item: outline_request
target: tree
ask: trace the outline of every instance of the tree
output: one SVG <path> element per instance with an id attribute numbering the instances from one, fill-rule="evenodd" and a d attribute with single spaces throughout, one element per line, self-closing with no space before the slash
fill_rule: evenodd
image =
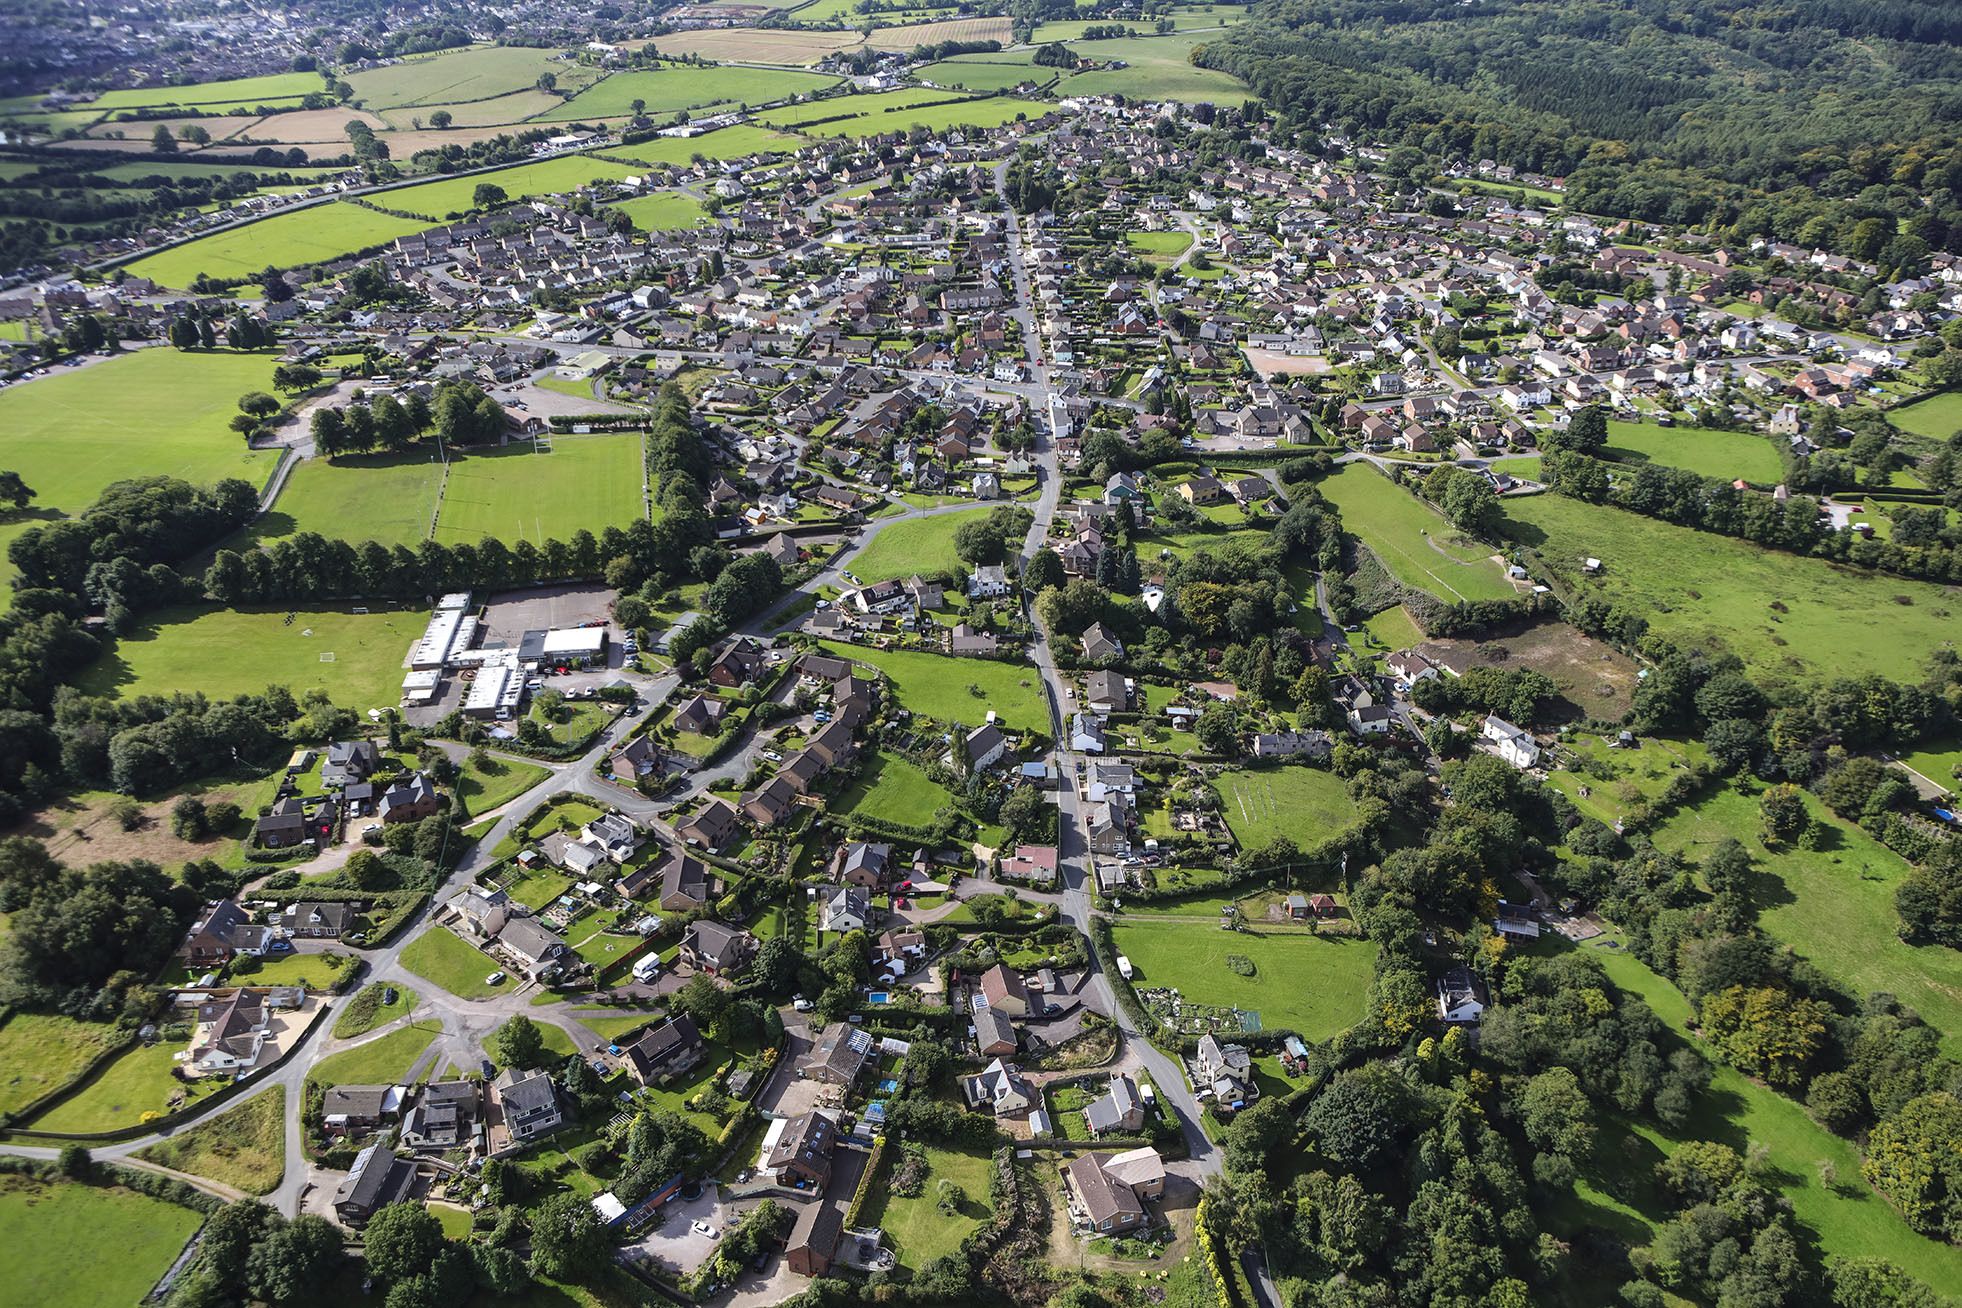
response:
<path id="1" fill-rule="evenodd" d="M 1022 586 L 1025 594 L 1038 594 L 1044 590 L 1065 585 L 1066 577 L 1060 558 L 1053 549 L 1044 547 L 1031 556 L 1022 577 Z"/>
<path id="2" fill-rule="evenodd" d="M 37 497 L 37 492 L 28 487 L 16 471 L 0 471 L 0 502 L 10 503 L 15 510 L 25 509 L 29 501 Z"/>
<path id="3" fill-rule="evenodd" d="M 450 128 L 454 116 L 446 109 L 438 109 L 431 114 L 430 119 L 431 126 L 438 130 Z"/>
<path id="4" fill-rule="evenodd" d="M 608 1264 L 609 1237 L 599 1224 L 589 1201 L 576 1193 L 561 1193 L 551 1196 L 531 1212 L 529 1223 L 532 1234 L 532 1267 L 535 1274 L 552 1280 L 578 1282 L 596 1275 Z"/>
<path id="5" fill-rule="evenodd" d="M 365 1261 L 373 1274 L 385 1283 L 393 1284 L 420 1275 L 428 1270 L 445 1243 L 440 1220 L 420 1202 L 408 1201 L 383 1206 L 370 1220 L 363 1235 Z"/>
<path id="6" fill-rule="evenodd" d="M 1787 844 L 1797 840 L 1812 823 L 1802 795 L 1798 788 L 1788 783 L 1769 787 L 1760 800 L 1760 815 L 1765 843 L 1769 845 Z"/>
<path id="7" fill-rule="evenodd" d="M 1531 1078 L 1526 1084 L 1519 1101 L 1521 1124 L 1529 1140 L 1541 1148 L 1576 1159 L 1585 1157 L 1592 1148 L 1595 1132 L 1591 1104 L 1574 1073 L 1566 1067 L 1554 1067 Z"/>
<path id="8" fill-rule="evenodd" d="M 1828 1269 L 1833 1308 L 1943 1308 L 1947 1302 L 1928 1287 L 1895 1265 L 1881 1258 L 1862 1257 L 1835 1259 Z"/>
<path id="9" fill-rule="evenodd" d="M 1195 732 L 1199 742 L 1207 753 L 1223 757 L 1234 757 L 1239 753 L 1240 739 L 1238 716 L 1234 709 L 1226 703 L 1216 701 L 1208 704 L 1197 720 Z"/>
<path id="10" fill-rule="evenodd" d="M 1945 1090 L 1910 1100 L 1896 1114 L 1877 1125 L 1869 1136 L 1863 1172 L 1869 1182 L 1896 1206 L 1913 1229 L 1954 1242 L 1962 1241 L 1962 1100 Z"/>
<path id="11" fill-rule="evenodd" d="M 1828 1005 L 1772 988 L 1734 985 L 1704 1000 L 1701 1017 L 1704 1031 L 1732 1065 L 1781 1089 L 1792 1089 L 1802 1084 L 1811 1064 L 1825 1046 L 1832 1011 Z"/>
<path id="12" fill-rule="evenodd" d="M 509 1019 L 493 1037 L 493 1050 L 502 1066 L 526 1069 L 542 1066 L 547 1056 L 543 1035 L 535 1022 L 521 1014 Z"/>
<path id="13" fill-rule="evenodd" d="M 1546 441 L 1551 448 L 1593 455 L 1597 453 L 1606 445 L 1608 432 L 1605 412 L 1599 405 L 1589 405 L 1576 412 L 1564 433 L 1550 433 Z"/>
<path id="14" fill-rule="evenodd" d="M 477 185 L 473 191 L 472 206 L 478 209 L 493 209 L 507 202 L 507 195 L 503 188 L 493 183 L 484 182 Z"/>
<path id="15" fill-rule="evenodd" d="M 163 154 L 173 154 L 177 152 L 177 143 L 166 124 L 159 123 L 152 134 L 152 152 Z"/>
<path id="16" fill-rule="evenodd" d="M 305 1214 L 274 1230 L 253 1249 L 246 1262 L 246 1282 L 254 1297 L 273 1303 L 299 1302 L 314 1294 L 336 1274 L 345 1254 L 339 1229 L 320 1216 Z"/>
<path id="17" fill-rule="evenodd" d="M 1413 1090 L 1393 1069 L 1382 1063 L 1370 1063 L 1335 1076 L 1304 1115 L 1303 1122 L 1325 1157 L 1363 1172 L 1395 1156 L 1417 1123 L 1417 1105 Z"/>
<path id="18" fill-rule="evenodd" d="M 93 1161 L 89 1150 L 81 1145 L 72 1143 L 61 1147 L 57 1159 L 57 1169 L 62 1176 L 77 1180 L 87 1179 L 93 1171 Z"/>

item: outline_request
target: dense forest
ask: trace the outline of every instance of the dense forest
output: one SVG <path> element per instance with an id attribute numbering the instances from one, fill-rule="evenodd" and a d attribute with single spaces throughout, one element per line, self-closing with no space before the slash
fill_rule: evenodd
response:
<path id="1" fill-rule="evenodd" d="M 1310 145 L 1330 126 L 1381 143 L 1414 146 L 1436 159 L 1488 159 L 1568 179 L 1570 203 L 1597 212 L 1706 227 L 1728 240 L 1767 236 L 1881 259 L 1881 251 L 1854 249 L 1858 224 L 1875 216 L 1902 220 L 1902 236 L 1935 249 L 1962 249 L 1962 8 L 1910 0 L 1704 0 L 1667 4 L 1659 0 L 1316 0 L 1269 0 L 1233 39 L 1196 50 L 1195 62 L 1239 75 Z"/>

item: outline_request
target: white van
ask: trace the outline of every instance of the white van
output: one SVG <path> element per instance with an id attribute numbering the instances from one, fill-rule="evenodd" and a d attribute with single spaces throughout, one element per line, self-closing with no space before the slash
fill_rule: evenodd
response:
<path id="1" fill-rule="evenodd" d="M 660 972 L 661 962 L 658 955 L 650 953 L 637 960 L 633 965 L 632 974 L 637 982 L 648 983 L 655 979 Z"/>

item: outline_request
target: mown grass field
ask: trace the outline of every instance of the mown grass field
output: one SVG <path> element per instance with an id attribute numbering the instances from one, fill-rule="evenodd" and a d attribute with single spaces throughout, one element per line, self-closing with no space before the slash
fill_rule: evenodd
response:
<path id="1" fill-rule="evenodd" d="M 1962 599 L 1950 588 L 1832 565 L 1549 493 L 1505 502 L 1505 533 L 1538 549 L 1545 564 L 1575 590 L 1601 595 L 1647 617 L 1652 629 L 1682 646 L 1729 650 L 1753 672 L 1774 679 L 1812 680 L 1874 672 L 1906 683 L 1920 680 L 1931 651 L 1957 638 Z M 1580 565 L 1585 557 L 1599 557 L 1606 567 L 1599 577 L 1583 576 Z M 1888 632 L 1885 641 L 1871 638 L 1876 629 Z"/>
<path id="2" fill-rule="evenodd" d="M 924 770 L 903 757 L 880 754 L 864 767 L 859 776 L 839 798 L 835 806 L 839 812 L 852 813 L 913 826 L 929 826 L 939 808 L 952 802 L 950 793 L 930 778 Z"/>
<path id="3" fill-rule="evenodd" d="M 665 192 L 637 197 L 611 206 L 629 216 L 637 229 L 642 231 L 675 230 L 691 227 L 706 213 L 700 202 L 685 194 L 677 192 Z"/>
<path id="4" fill-rule="evenodd" d="M 286 1102 L 284 1086 L 275 1085 L 209 1120 L 138 1152 L 138 1158 L 212 1180 L 256 1196 L 266 1194 L 279 1185 L 285 1162 L 284 1114 Z"/>
<path id="5" fill-rule="evenodd" d="M 405 986 L 376 983 L 363 988 L 336 1019 L 331 1033 L 337 1039 L 346 1039 L 366 1033 L 408 1014 L 417 1002 L 416 992 Z M 395 993 L 395 1003 L 383 1003 L 385 993 L 392 989 Z"/>
<path id="6" fill-rule="evenodd" d="M 1242 849 L 1256 848 L 1284 835 L 1305 848 L 1348 828 L 1356 819 L 1356 810 L 1341 779 L 1326 770 L 1299 766 L 1285 766 L 1280 768 L 1226 772 L 1215 779 L 1225 821 Z"/>
<path id="7" fill-rule="evenodd" d="M 1742 841 L 1759 875 L 1752 890 L 1761 925 L 1857 997 L 1880 991 L 1892 993 L 1943 1033 L 1950 1054 L 1962 1053 L 1962 952 L 1938 946 L 1912 946 L 1898 939 L 1894 892 L 1910 871 L 1906 862 L 1855 825 L 1841 821 L 1807 795 L 1808 808 L 1829 833 L 1822 849 L 1767 849 L 1759 839 L 1757 788 L 1746 794 L 1726 785 L 1680 810 L 1653 833 L 1657 845 L 1700 862 L 1724 838 Z"/>
<path id="8" fill-rule="evenodd" d="M 315 687 L 324 688 L 337 703 L 360 710 L 394 705 L 399 701 L 403 658 L 426 624 L 426 615 L 417 611 L 356 614 L 327 611 L 300 611 L 288 625 L 285 611 L 240 611 L 175 608 L 152 612 L 76 680 L 91 693 L 115 696 L 199 691 L 216 698 L 263 691 L 269 684 L 284 684 L 297 695 Z"/>
<path id="9" fill-rule="evenodd" d="M 1899 756 L 1904 763 L 1932 781 L 1952 791 L 1962 790 L 1962 742 L 1952 738 L 1946 741 L 1937 741 L 1924 745 L 1921 749 Z"/>
<path id="10" fill-rule="evenodd" d="M 1367 940 L 1322 938 L 1304 934 L 1260 934 L 1225 930 L 1189 922 L 1121 917 L 1114 925 L 1115 946 L 1135 966 L 1137 986 L 1177 988 L 1186 1001 L 1257 1012 L 1264 1028 L 1293 1030 L 1310 1042 L 1330 1038 L 1361 1018 L 1377 949 Z M 1230 953 L 1252 960 L 1255 974 L 1245 977 L 1227 965 Z"/>
<path id="11" fill-rule="evenodd" d="M 1680 426 L 1670 427 L 1613 420 L 1608 422 L 1609 440 L 1604 455 L 1628 463 L 1653 463 L 1684 469 L 1706 477 L 1728 480 L 1740 478 L 1762 485 L 1774 485 L 1782 478 L 1782 465 L 1774 444 L 1761 434 Z"/>
<path id="12" fill-rule="evenodd" d="M 0 1027 L 0 1113 L 14 1114 L 44 1095 L 76 1079 L 100 1053 L 116 1044 L 116 1033 L 111 1025 L 84 1022 L 57 1014 L 38 1014 L 15 1012 Z"/>
<path id="13" fill-rule="evenodd" d="M 928 65 L 918 70 L 917 76 L 938 86 L 958 88 L 979 92 L 990 92 L 1013 89 L 1028 81 L 1042 86 L 1053 83 L 1058 74 L 1056 69 L 1036 66 L 1025 60 L 1021 62 L 986 62 L 955 59 Z"/>
<path id="14" fill-rule="evenodd" d="M 392 65 L 355 72 L 346 77 L 359 105 L 370 110 L 413 105 L 434 105 L 488 99 L 533 87 L 540 74 L 552 73 L 560 90 L 573 90 L 599 77 L 598 70 L 556 59 L 554 50 L 517 46 L 479 46 L 407 59 Z"/>
<path id="15" fill-rule="evenodd" d="M 317 73 L 284 73 L 175 86 L 158 86 L 107 91 L 91 102 L 89 106 L 103 111 L 174 106 L 206 106 L 238 103 L 255 104 L 296 99 L 324 89 L 325 83 Z"/>
<path id="16" fill-rule="evenodd" d="M 1729 1144 L 1741 1154 L 1756 1143 L 1765 1146 L 1768 1182 L 1791 1202 L 1794 1215 L 1817 1235 L 1820 1253 L 1828 1259 L 1879 1257 L 1892 1262 L 1932 1287 L 1962 1283 L 1962 1249 L 1925 1238 L 1908 1228 L 1895 1210 L 1861 1180 L 1858 1147 L 1820 1128 L 1800 1105 L 1740 1075 L 1690 1032 L 1694 1015 L 1681 993 L 1624 949 L 1590 948 L 1590 955 L 1600 960 L 1613 984 L 1641 998 L 1670 1028 L 1677 1039 L 1701 1051 L 1715 1072 L 1709 1089 L 1698 1099 L 1691 1122 L 1677 1138 L 1645 1125 L 1625 1134 L 1622 1143 L 1603 1137 L 1616 1156 L 1606 1161 L 1613 1174 L 1638 1177 L 1645 1186 L 1656 1163 L 1686 1140 L 1713 1140 Z M 1830 1163 L 1837 1179 L 1830 1188 L 1821 1180 L 1821 1163 Z M 1542 947 L 1561 947 L 1558 937 L 1543 938 Z"/>
<path id="17" fill-rule="evenodd" d="M 272 508 L 250 526 L 254 540 L 266 541 L 312 531 L 328 538 L 411 545 L 428 538 L 436 516 L 443 470 L 434 450 L 417 447 L 400 455 L 372 455 L 306 459 L 291 470 Z"/>
<path id="18" fill-rule="evenodd" d="M 551 775 L 549 770 L 539 765 L 493 755 L 480 765 L 467 759 L 460 768 L 456 789 L 471 814 L 487 813 L 518 797 Z"/>
<path id="19" fill-rule="evenodd" d="M 619 179 L 637 174 L 635 168 L 591 155 L 573 154 L 458 178 L 439 180 L 388 192 L 379 200 L 390 209 L 439 221 L 472 209 L 477 186 L 487 184 L 500 187 L 511 200 L 573 191 L 596 181 Z"/>
<path id="20" fill-rule="evenodd" d="M 125 1189 L 66 1182 L 44 1183 L 13 1175 L 0 1177 L 0 1234 L 9 1256 L 0 1262 L 0 1301 L 18 1308 L 96 1308 L 100 1305 L 138 1303 L 169 1267 L 202 1218 L 193 1211 Z"/>
<path id="21" fill-rule="evenodd" d="M 325 1057 L 309 1068 L 307 1080 L 327 1086 L 342 1085 L 397 1084 L 402 1082 L 440 1031 L 440 1023 L 426 1021 L 400 1028 L 362 1044 Z"/>
<path id="22" fill-rule="evenodd" d="M 450 993 L 464 999 L 482 999 L 514 989 L 518 982 L 508 978 L 500 987 L 487 984 L 485 978 L 500 968 L 494 959 L 466 942 L 445 927 L 430 927 L 410 943 L 401 954 L 402 964 L 416 974 L 440 986 Z"/>
<path id="23" fill-rule="evenodd" d="M 1463 537 L 1431 507 L 1369 466 L 1360 463 L 1348 465 L 1318 486 L 1341 512 L 1344 527 L 1371 548 L 1400 583 L 1432 593 L 1446 602 L 1510 598 L 1516 594 L 1488 545 Z"/>
<path id="24" fill-rule="evenodd" d="M 801 146 L 798 139 L 768 128 L 745 124 L 721 129 L 694 137 L 662 137 L 634 145 L 607 149 L 606 158 L 642 164 L 685 163 L 698 156 L 709 159 L 737 159 L 752 155 L 793 151 Z"/>
<path id="25" fill-rule="evenodd" d="M 1126 244 L 1149 262 L 1157 265 L 1168 266 L 1177 260 L 1194 243 L 1191 234 L 1183 231 L 1134 231 L 1126 234 Z"/>
<path id="26" fill-rule="evenodd" d="M 960 722 L 972 727 L 983 722 L 991 709 L 1006 728 L 1048 733 L 1052 728 L 1047 701 L 1031 668 L 985 659 L 956 658 L 912 651 L 870 649 L 832 642 L 819 642 L 832 654 L 880 669 L 891 678 L 899 703 L 913 712 L 944 722 Z"/>
<path id="27" fill-rule="evenodd" d="M 830 75 L 785 69 L 720 66 L 702 67 L 670 66 L 650 71 L 644 70 L 615 73 L 538 117 L 540 121 L 582 121 L 631 115 L 633 100 L 644 100 L 647 113 L 655 114 L 719 103 L 759 104 L 818 91 L 837 85 L 841 79 Z"/>
<path id="28" fill-rule="evenodd" d="M 130 273 L 178 289 L 188 288 L 200 273 L 219 278 L 250 277 L 270 265 L 286 268 L 331 261 L 392 242 L 398 237 L 426 230 L 432 224 L 385 214 L 345 201 L 334 201 L 279 215 L 200 238 L 138 259 L 128 266 Z"/>
<path id="29" fill-rule="evenodd" d="M 643 514 L 642 443 L 638 434 L 552 437 L 550 453 L 533 453 L 530 443 L 473 452 L 450 461 L 435 536 L 442 541 L 475 541 L 490 535 L 506 541 L 566 539 L 583 527 L 597 533 L 602 527 L 629 523 Z"/>
<path id="30" fill-rule="evenodd" d="M 889 1184 L 876 1184 L 864 1216 L 865 1223 L 882 1229 L 903 1266 L 918 1270 L 939 1256 L 956 1254 L 963 1239 L 987 1219 L 991 1158 L 985 1151 L 955 1151 L 932 1145 L 928 1149 L 929 1170 L 922 1194 L 909 1198 L 893 1194 Z M 943 1214 L 938 1207 L 937 1184 L 944 1178 L 959 1186 L 967 1198 L 956 1218 Z M 893 1166 L 897 1166 L 898 1151 L 895 1146 Z"/>
<path id="31" fill-rule="evenodd" d="M 1944 440 L 1962 430 L 1962 391 L 1947 391 L 1889 410 L 1887 417 L 1894 426 L 1911 434 L 1937 440 Z"/>
<path id="32" fill-rule="evenodd" d="M 149 1046 L 135 1045 L 115 1059 L 103 1071 L 80 1090 L 52 1106 L 29 1123 L 35 1130 L 58 1133 L 87 1133 L 108 1131 L 139 1124 L 147 1114 L 166 1112 L 175 1093 L 184 1092 L 193 1100 L 216 1090 L 223 1082 L 218 1078 L 207 1078 L 188 1085 L 172 1077 L 175 1055 L 185 1052 L 185 1045 L 161 1042 Z"/>
<path id="33" fill-rule="evenodd" d="M 850 558 L 849 569 L 865 583 L 928 574 L 963 566 L 954 548 L 954 536 L 961 525 L 985 518 L 989 510 L 984 508 L 966 512 L 951 512 L 901 521 L 879 528 L 865 548 Z"/>
<path id="34" fill-rule="evenodd" d="M 1138 100 L 1238 105 L 1254 98 L 1251 91 L 1241 82 L 1227 74 L 1194 66 L 1188 61 L 1191 50 L 1209 40 L 1220 39 L 1219 32 L 1198 32 L 1108 40 L 1070 42 L 1070 48 L 1080 55 L 1100 62 L 1123 61 L 1128 67 L 1072 74 L 1057 85 L 1060 95 L 1095 95 L 1121 93 Z"/>

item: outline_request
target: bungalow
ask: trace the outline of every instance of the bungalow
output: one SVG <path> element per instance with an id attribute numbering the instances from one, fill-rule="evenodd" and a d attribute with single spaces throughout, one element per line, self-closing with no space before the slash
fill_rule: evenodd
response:
<path id="1" fill-rule="evenodd" d="M 977 1000 L 996 1010 L 1012 1016 L 1026 1018 L 1029 1014 L 1029 1003 L 1026 990 L 1021 976 L 1000 963 L 996 963 L 982 974 Z"/>
<path id="2" fill-rule="evenodd" d="M 264 991 L 252 991 L 240 988 L 223 1000 L 215 1000 L 199 1005 L 197 1035 L 190 1052 L 192 1064 L 200 1074 L 242 1073 L 254 1067 L 262 1054 L 271 1026 L 271 1006 Z"/>
<path id="3" fill-rule="evenodd" d="M 998 874 L 1002 879 L 1029 882 L 1042 886 L 1053 885 L 1057 879 L 1059 852 L 1056 846 L 1018 845 L 1012 855 L 1002 859 Z"/>
<path id="4" fill-rule="evenodd" d="M 647 1030 L 621 1050 L 621 1060 L 635 1081 L 642 1086 L 653 1085 L 682 1074 L 698 1066 L 706 1054 L 706 1045 L 695 1022 L 686 1014 L 674 1016 Z"/>
<path id="5" fill-rule="evenodd" d="M 1163 1161 L 1154 1169 L 1134 1155 L 1147 1154 L 1156 1159 L 1156 1152 L 1148 1148 L 1118 1155 L 1085 1154 L 1072 1160 L 1065 1168 L 1066 1185 L 1089 1228 L 1102 1234 L 1133 1230 L 1149 1221 L 1142 1199 L 1163 1193 Z"/>
<path id="6" fill-rule="evenodd" d="M 679 947 L 679 957 L 697 970 L 714 975 L 725 975 L 738 970 L 746 964 L 754 951 L 756 941 L 746 932 L 710 921 L 697 921 L 687 928 Z"/>
<path id="7" fill-rule="evenodd" d="M 1119 1074 L 1111 1078 L 1107 1092 L 1085 1107 L 1086 1123 L 1092 1135 L 1136 1132 L 1142 1128 L 1145 1120 L 1145 1108 L 1136 1083 L 1129 1075 Z"/>
<path id="8" fill-rule="evenodd" d="M 278 917 L 279 926 L 290 936 L 297 938 L 338 939 L 353 929 L 361 916 L 355 905 L 348 903 L 303 903 L 290 904 Z"/>
<path id="9" fill-rule="evenodd" d="M 871 1034 L 856 1026 L 844 1023 L 833 1023 L 798 1063 L 798 1070 L 805 1078 L 848 1089 L 856 1082 L 875 1055 L 876 1043 Z"/>
<path id="10" fill-rule="evenodd" d="M 571 952 L 562 938 L 533 919 L 520 917 L 508 920 L 497 936 L 497 944 L 511 954 L 535 978 L 555 967 L 570 956 Z"/>
<path id="11" fill-rule="evenodd" d="M 322 1110 L 323 1125 L 328 1134 L 338 1136 L 358 1136 L 377 1129 L 400 1114 L 404 1092 L 403 1087 L 391 1085 L 341 1085 L 328 1087 L 323 1097 Z"/>

